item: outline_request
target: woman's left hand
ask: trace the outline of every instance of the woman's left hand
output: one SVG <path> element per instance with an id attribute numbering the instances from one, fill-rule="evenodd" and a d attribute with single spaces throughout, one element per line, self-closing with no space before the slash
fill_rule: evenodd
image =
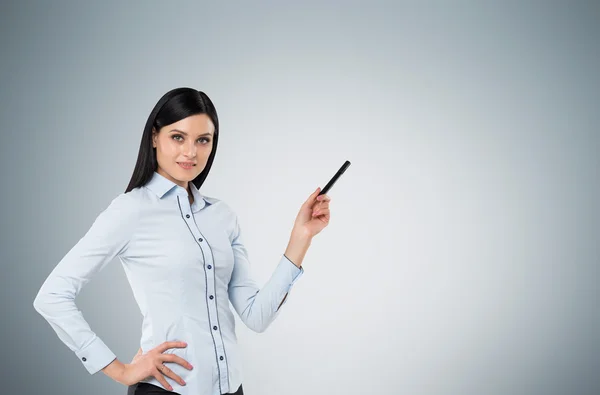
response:
<path id="1" fill-rule="evenodd" d="M 312 193 L 302 206 L 296 218 L 292 233 L 304 235 L 311 238 L 323 230 L 329 223 L 331 216 L 329 206 L 331 199 L 327 194 L 319 195 L 321 188 L 319 187 L 316 191 Z"/>
<path id="2" fill-rule="evenodd" d="M 134 363 L 141 357 L 142 353 L 142 348 L 140 348 L 136 354 L 134 356 L 131 362 L 132 363 Z"/>

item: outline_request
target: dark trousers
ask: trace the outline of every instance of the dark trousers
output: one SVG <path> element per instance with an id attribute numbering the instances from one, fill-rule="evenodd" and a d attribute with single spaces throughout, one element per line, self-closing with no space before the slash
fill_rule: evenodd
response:
<path id="1" fill-rule="evenodd" d="M 168 391 L 160 387 L 147 383 L 142 382 L 135 384 L 128 387 L 127 395 L 179 395 L 175 392 Z M 241 384 L 237 391 L 233 393 L 223 394 L 226 395 L 245 395 Z"/>

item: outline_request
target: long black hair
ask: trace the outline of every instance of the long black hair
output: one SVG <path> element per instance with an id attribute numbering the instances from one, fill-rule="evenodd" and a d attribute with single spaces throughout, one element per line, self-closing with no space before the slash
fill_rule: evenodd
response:
<path id="1" fill-rule="evenodd" d="M 171 90 L 161 97 L 148 117 L 142 136 L 137 161 L 130 181 L 125 193 L 129 192 L 134 188 L 145 185 L 152 177 L 158 166 L 156 155 L 156 150 L 153 146 L 152 137 L 153 129 L 159 132 L 162 127 L 166 126 L 192 115 L 201 114 L 207 114 L 211 120 L 215 128 L 214 132 L 212 149 L 204 170 L 192 181 L 199 191 L 211 168 L 218 145 L 219 127 L 217 112 L 210 98 L 204 92 L 189 88 L 183 87 Z"/>

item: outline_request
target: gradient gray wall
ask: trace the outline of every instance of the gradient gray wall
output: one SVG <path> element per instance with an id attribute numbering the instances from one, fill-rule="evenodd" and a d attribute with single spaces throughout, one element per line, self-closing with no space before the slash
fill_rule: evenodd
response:
<path id="1" fill-rule="evenodd" d="M 244 386 L 248 395 L 359 394 L 479 395 L 484 394 L 600 394 L 600 245 L 600 106 L 600 8 L 598 2 L 538 2 L 326 3 L 244 3 L 100 2 L 19 2 L 0 5 L 1 91 L 1 291 L 2 393 L 37 394 L 124 394 L 126 388 L 100 373 L 91 376 L 31 305 L 43 280 L 115 196 L 127 188 L 146 118 L 160 95 L 177 86 L 191 86 L 205 91 L 216 104 L 222 124 L 219 151 L 202 192 L 227 201 L 239 214 L 257 281 L 266 282 L 284 249 L 299 206 L 317 186 L 323 186 L 346 159 L 353 164 L 331 191 L 332 221 L 315 240 L 305 259 L 305 276 L 297 283 L 283 313 L 264 334 L 253 333 L 238 320 L 238 334 L 244 357 Z M 129 362 L 139 346 L 141 317 L 119 262 L 115 260 L 83 289 L 76 302 L 91 326 L 124 362 Z"/>

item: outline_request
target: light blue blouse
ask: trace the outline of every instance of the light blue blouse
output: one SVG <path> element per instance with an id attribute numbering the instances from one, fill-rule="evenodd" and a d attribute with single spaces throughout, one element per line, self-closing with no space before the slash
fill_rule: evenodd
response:
<path id="1" fill-rule="evenodd" d="M 221 200 L 202 195 L 190 181 L 194 202 L 190 206 L 187 190 L 155 172 L 146 185 L 118 195 L 96 219 L 88 231 L 64 257 L 45 280 L 34 301 L 34 307 L 49 323 L 59 337 L 76 355 L 91 375 L 113 362 L 116 357 L 109 347 L 94 333 L 75 304 L 75 299 L 82 287 L 100 270 L 115 257 L 119 257 L 143 317 L 140 345 L 144 353 L 164 342 L 178 340 L 187 342 L 187 347 L 170 349 L 165 352 L 181 356 L 195 367 L 191 371 L 175 363 L 164 363 L 187 382 L 184 386 L 165 376 L 175 392 L 185 395 L 216 395 L 236 391 L 243 381 L 240 351 L 237 344 L 234 316 L 229 305 L 229 301 L 244 324 L 254 331 L 263 332 L 278 315 L 292 286 L 303 275 L 303 269 L 296 266 L 283 254 L 270 279 L 260 288 L 251 276 L 251 265 L 242 238 L 238 217 L 230 207 Z M 163 387 L 154 377 L 143 381 Z"/>

